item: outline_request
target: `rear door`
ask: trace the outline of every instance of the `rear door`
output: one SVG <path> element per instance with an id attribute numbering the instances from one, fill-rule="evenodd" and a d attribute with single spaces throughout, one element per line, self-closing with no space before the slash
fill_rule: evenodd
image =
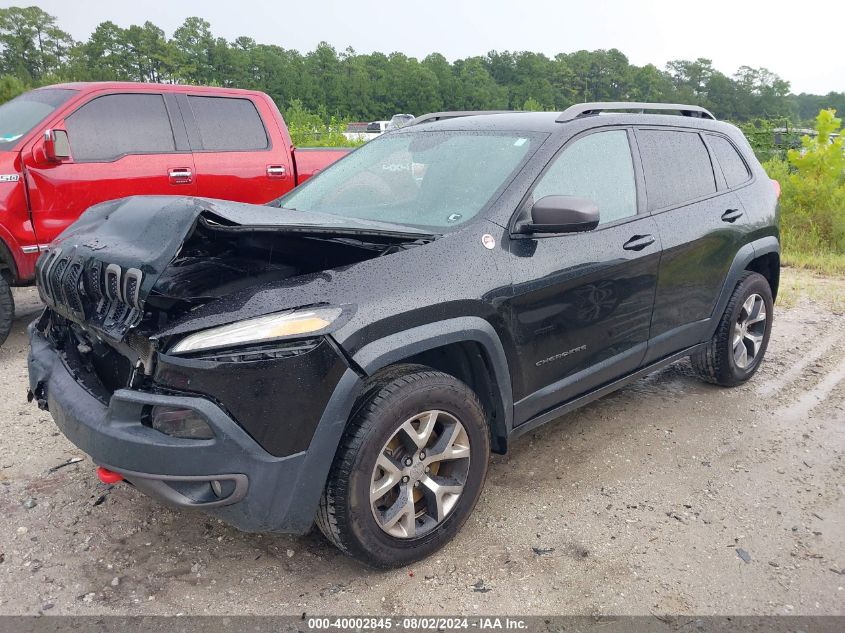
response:
<path id="1" fill-rule="evenodd" d="M 187 124 L 197 172 L 198 196 L 261 204 L 271 201 L 292 187 L 293 171 L 289 163 L 287 147 L 273 147 L 272 138 L 267 126 L 276 124 L 267 114 L 263 118 L 260 112 L 262 104 L 246 96 L 224 96 L 188 93 L 179 95 L 180 105 Z"/>
<path id="2" fill-rule="evenodd" d="M 67 131 L 72 158 L 56 164 L 36 164 L 30 151 L 23 153 L 34 226 L 40 242 L 48 243 L 90 206 L 108 200 L 135 195 L 193 195 L 196 191 L 193 176 L 193 160 L 176 103 L 160 93 L 123 92 L 96 95 L 60 120 L 52 122 L 51 127 Z"/>
<path id="3" fill-rule="evenodd" d="M 595 231 L 512 240 L 511 247 L 514 290 L 511 306 L 513 328 L 519 367 L 514 369 L 515 424 L 520 424 L 558 404 L 638 368 L 645 354 L 653 305 L 660 253 L 660 244 L 654 219 L 644 212 L 644 198 L 637 199 L 641 187 L 630 143 L 632 132 L 619 128 L 592 132 L 570 141 L 550 164 L 535 185 L 527 204 L 549 195 L 569 195 L 589 198 L 599 206 L 600 224 Z"/>
<path id="4" fill-rule="evenodd" d="M 654 361 L 704 340 L 711 329 L 711 315 L 733 259 L 741 244 L 747 222 L 740 200 L 726 185 L 721 169 L 711 156 L 703 134 L 697 131 L 666 128 L 639 128 L 636 135 L 643 166 L 649 208 L 657 224 L 663 246 L 649 345 L 646 362 Z"/>

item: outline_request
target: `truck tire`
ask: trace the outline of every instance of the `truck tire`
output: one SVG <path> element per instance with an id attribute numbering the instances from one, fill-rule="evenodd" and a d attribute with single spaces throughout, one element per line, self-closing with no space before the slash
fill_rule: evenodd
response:
<path id="1" fill-rule="evenodd" d="M 451 375 L 418 366 L 405 366 L 406 371 L 391 370 L 366 391 L 344 433 L 322 496 L 316 523 L 326 538 L 344 552 L 373 567 L 388 568 L 406 565 L 430 555 L 453 538 L 471 513 L 479 497 L 486 475 L 490 452 L 489 433 L 483 408 L 474 392 L 465 384 Z"/>
<path id="2" fill-rule="evenodd" d="M 772 327 L 773 302 L 771 289 L 766 278 L 756 272 L 746 272 L 742 276 L 729 300 L 714 336 L 703 348 L 691 356 L 693 366 L 701 378 L 708 382 L 724 386 L 736 386 L 750 379 L 760 366 L 766 351 Z"/>
<path id="3" fill-rule="evenodd" d="M 9 334 L 13 323 L 15 307 L 14 300 L 11 289 L 6 279 L 0 274 L 0 346 L 5 341 Z"/>

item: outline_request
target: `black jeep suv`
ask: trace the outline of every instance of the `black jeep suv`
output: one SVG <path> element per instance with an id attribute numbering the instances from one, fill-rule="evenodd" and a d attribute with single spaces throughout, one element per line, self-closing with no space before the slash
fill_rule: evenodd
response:
<path id="1" fill-rule="evenodd" d="M 402 565 L 428 555 L 452 538 L 471 513 L 484 483 L 490 451 L 505 452 L 510 440 L 668 363 L 689 356 L 703 379 L 725 386 L 741 384 L 756 372 L 766 351 L 779 275 L 778 186 L 766 176 L 741 133 L 696 106 L 597 102 L 554 113 L 441 114 L 371 141 L 273 204 L 260 206 L 186 197 L 131 197 L 94 206 L 42 255 L 36 273 L 46 310 L 30 327 L 30 396 L 50 412 L 64 435 L 93 458 L 104 481 L 124 480 L 160 500 L 209 512 L 244 530 L 304 533 L 315 523 L 341 550 L 376 566 Z"/>

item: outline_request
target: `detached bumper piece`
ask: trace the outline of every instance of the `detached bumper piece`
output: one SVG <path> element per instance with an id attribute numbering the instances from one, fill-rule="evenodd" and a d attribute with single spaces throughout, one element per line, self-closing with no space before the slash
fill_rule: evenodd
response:
<path id="1" fill-rule="evenodd" d="M 281 457 L 273 456 L 265 450 L 219 406 L 204 397 L 189 395 L 167 395 L 124 389 L 115 391 L 107 405 L 93 395 L 77 380 L 80 369 L 68 366 L 67 358 L 56 350 L 42 334 L 30 325 L 31 350 L 28 360 L 31 392 L 49 411 L 58 427 L 69 440 L 90 456 L 99 467 L 98 476 L 110 484 L 122 479 L 148 495 L 171 505 L 204 510 L 245 531 L 269 531 L 301 533 L 309 528 L 313 516 L 303 516 L 301 504 L 296 503 L 297 492 L 305 487 L 303 468 L 306 452 Z M 191 410 L 204 419 L 214 436 L 201 439 L 173 437 L 153 428 L 148 421 L 154 406 Z"/>

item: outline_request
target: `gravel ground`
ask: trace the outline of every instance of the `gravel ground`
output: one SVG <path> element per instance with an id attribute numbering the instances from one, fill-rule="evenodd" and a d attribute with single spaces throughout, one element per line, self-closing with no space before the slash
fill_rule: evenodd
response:
<path id="1" fill-rule="evenodd" d="M 0 613 L 5 614 L 475 614 L 845 614 L 845 286 L 845 282 L 815 279 L 786 271 L 785 298 L 779 305 L 767 360 L 751 384 L 730 391 L 698 382 L 685 362 L 671 366 L 515 442 L 509 455 L 494 457 L 481 502 L 459 536 L 440 553 L 410 568 L 377 573 L 337 553 L 316 531 L 304 537 L 243 534 L 201 514 L 169 510 L 124 485 L 106 486 L 98 482 L 91 462 L 57 432 L 49 416 L 26 402 L 25 325 L 39 308 L 36 295 L 29 288 L 16 292 L 21 314 L 10 339 L 0 350 L 0 514 Z M 82 461 L 56 470 L 50 469 L 79 456 Z"/>

